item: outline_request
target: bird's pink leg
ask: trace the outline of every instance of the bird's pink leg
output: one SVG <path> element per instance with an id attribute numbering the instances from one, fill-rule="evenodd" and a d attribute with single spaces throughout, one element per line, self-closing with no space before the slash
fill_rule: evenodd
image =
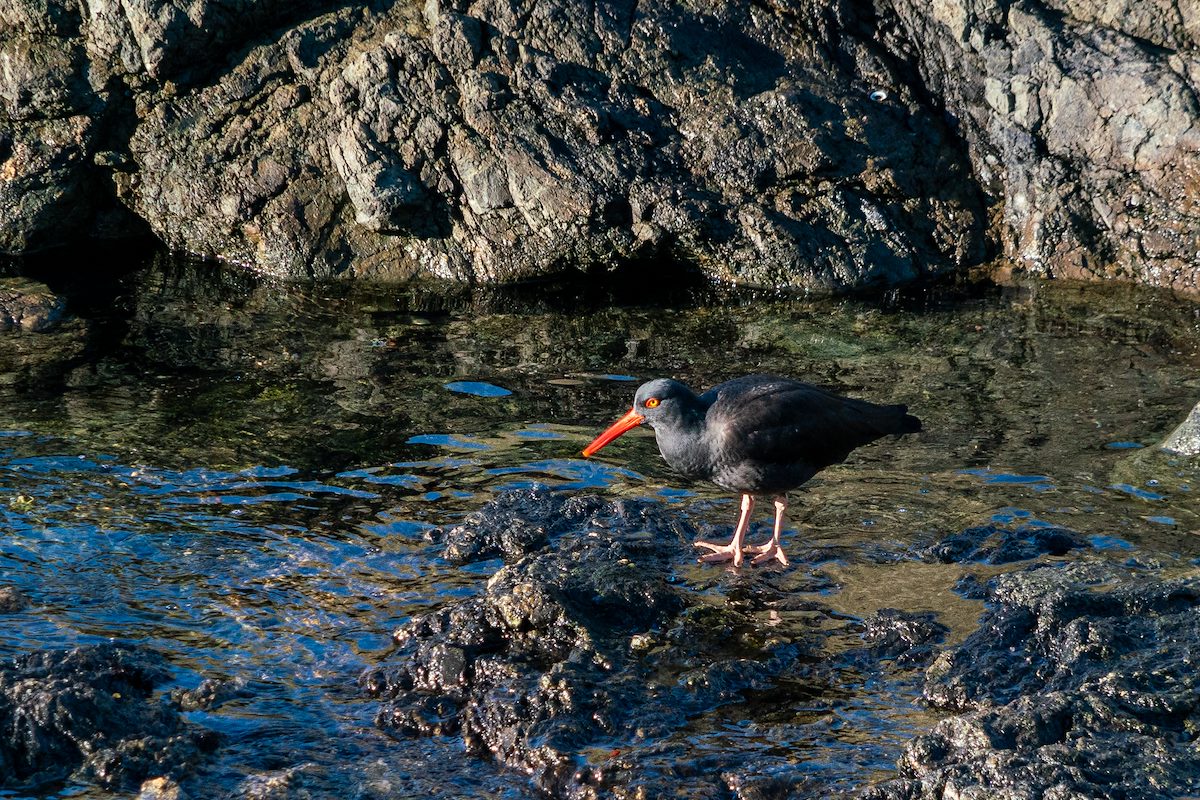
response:
<path id="1" fill-rule="evenodd" d="M 732 561 L 735 567 L 740 566 L 743 560 L 743 542 L 749 526 L 754 503 L 753 496 L 744 493 L 741 504 L 741 514 L 732 538 L 728 545 L 721 545 L 705 541 L 694 542 L 695 546 L 707 548 L 713 551 L 700 557 L 699 562 L 711 562 Z"/>
<path id="2" fill-rule="evenodd" d="M 784 524 L 784 515 L 788 506 L 786 495 L 779 495 L 774 502 L 776 512 L 772 539 L 767 544 L 759 546 L 745 547 L 747 553 L 757 553 L 752 560 L 752 564 L 760 564 L 775 559 L 785 566 L 789 564 L 788 560 L 781 546 L 780 539 Z"/>

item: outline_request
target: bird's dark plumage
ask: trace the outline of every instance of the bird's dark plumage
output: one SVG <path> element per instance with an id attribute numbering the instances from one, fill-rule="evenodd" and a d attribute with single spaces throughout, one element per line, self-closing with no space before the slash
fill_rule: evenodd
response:
<path id="1" fill-rule="evenodd" d="M 583 450 L 588 456 L 628 430 L 644 423 L 654 428 L 659 449 L 668 464 L 689 477 L 709 480 L 721 487 L 744 494 L 743 519 L 733 541 L 739 544 L 755 494 L 777 495 L 776 539 L 787 492 L 801 485 L 825 467 L 844 461 L 854 449 L 888 435 L 921 431 L 921 422 L 902 405 L 881 405 L 837 395 L 805 382 L 769 375 L 751 375 L 724 382 L 697 396 L 685 384 L 669 379 L 653 380 L 638 387 L 632 410 Z M 740 551 L 732 560 L 740 564 Z M 776 557 L 787 563 L 780 550 Z"/>

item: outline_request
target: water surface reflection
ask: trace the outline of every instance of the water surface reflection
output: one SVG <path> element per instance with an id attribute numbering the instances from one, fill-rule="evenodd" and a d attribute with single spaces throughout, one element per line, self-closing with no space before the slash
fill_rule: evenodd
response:
<path id="1" fill-rule="evenodd" d="M 956 574 L 942 567 L 851 555 L 897 553 L 978 523 L 1062 525 L 1081 531 L 1114 559 L 1149 553 L 1188 569 L 1200 553 L 1200 496 L 1195 468 L 1147 448 L 1170 430 L 1200 396 L 1200 324 L 1195 304 L 1133 289 L 1054 285 L 926 291 L 885 304 L 708 294 L 658 305 L 609 307 L 545 293 L 489 297 L 338 287 L 288 288 L 161 259 L 127 275 L 114 297 L 74 297 L 75 320 L 53 334 L 0 338 L 0 411 L 6 430 L 0 437 L 0 583 L 19 587 L 34 603 L 0 625 L 0 654 L 114 638 L 145 641 L 168 654 L 184 687 L 215 676 L 245 684 L 238 700 L 197 718 L 230 738 L 204 780 L 225 790 L 258 772 L 309 763 L 317 787 L 375 782 L 434 796 L 522 796 L 523 780 L 478 763 L 465 770 L 455 742 L 415 741 L 402 747 L 376 734 L 353 678 L 387 651 L 391 629 L 420 610 L 478 591 L 497 562 L 458 568 L 441 561 L 425 537 L 431 527 L 454 522 L 501 490 L 541 483 L 569 491 L 597 491 L 668 502 L 701 529 L 732 523 L 734 502 L 712 487 L 684 483 L 661 463 L 650 434 L 631 434 L 598 459 L 582 460 L 579 449 L 628 405 L 638 380 L 670 374 L 699 388 L 748 371 L 780 372 L 883 402 L 907 402 L 925 421 L 925 434 L 861 449 L 846 467 L 831 469 L 795 497 L 796 546 L 826 548 L 834 577 L 820 601 L 849 616 L 888 606 L 936 611 L 958 638 L 971 628 L 980 606 L 951 593 Z M 844 788 L 888 766 L 910 731 L 927 722 L 910 693 L 885 698 L 853 689 L 785 713 L 812 717 L 811 740 L 770 745 L 802 749 L 821 781 Z M 724 720 L 699 721 L 694 747 L 723 747 L 748 735 L 733 707 Z M 679 579 L 707 587 L 714 568 L 681 563 Z"/>

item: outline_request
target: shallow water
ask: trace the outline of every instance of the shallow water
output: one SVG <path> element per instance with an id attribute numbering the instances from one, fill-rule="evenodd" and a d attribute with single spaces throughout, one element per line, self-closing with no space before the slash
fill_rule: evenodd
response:
<path id="1" fill-rule="evenodd" d="M 75 318 L 55 333 L 0 337 L 0 585 L 17 586 L 34 601 L 28 610 L 0 618 L 0 655 L 112 638 L 147 642 L 169 656 L 184 687 L 211 676 L 246 680 L 247 695 L 195 719 L 229 737 L 198 783 L 218 793 L 265 772 L 298 767 L 332 797 L 362 784 L 436 796 L 525 796 L 525 779 L 464 758 L 454 741 L 393 742 L 374 731 L 374 703 L 360 695 L 353 680 L 388 652 L 390 630 L 416 612 L 479 590 L 498 562 L 452 568 L 423 537 L 429 527 L 453 522 L 501 489 L 531 484 L 657 499 L 723 536 L 737 511 L 732 499 L 711 487 L 685 484 L 660 461 L 651 435 L 634 432 L 587 461 L 579 448 L 627 408 L 638 380 L 670 374 L 699 387 L 751 371 L 784 373 L 877 401 L 904 402 L 925 421 L 925 433 L 865 448 L 794 495 L 791 546 L 825 548 L 833 581 L 817 591 L 821 602 L 846 615 L 865 616 L 882 607 L 935 611 L 956 640 L 970 631 L 981 607 L 951 592 L 961 567 L 842 557 L 863 551 L 900 552 L 987 521 L 1065 525 L 1084 533 L 1111 558 L 1153 560 L 1190 572 L 1200 554 L 1200 472 L 1147 447 L 1165 436 L 1200 397 L 1200 304 L 1128 288 L 1051 285 L 942 287 L 876 300 L 811 300 L 704 291 L 655 296 L 655 305 L 632 305 L 605 289 L 442 295 L 430 291 L 284 287 L 158 255 L 115 282 L 67 285 Z M 909 687 L 880 694 L 866 681 L 771 712 L 811 721 L 805 740 L 751 743 L 769 757 L 806 760 L 819 784 L 844 789 L 887 771 L 909 735 L 932 720 L 915 704 L 916 678 Z M 697 753 L 763 735 L 738 723 L 743 709 L 731 707 L 686 732 Z M 701 587 L 712 584 L 718 567 L 680 564 L 679 578 Z M 108 797 L 96 790 L 64 785 L 59 796 Z M 768 699 L 747 697 L 757 716 Z"/>

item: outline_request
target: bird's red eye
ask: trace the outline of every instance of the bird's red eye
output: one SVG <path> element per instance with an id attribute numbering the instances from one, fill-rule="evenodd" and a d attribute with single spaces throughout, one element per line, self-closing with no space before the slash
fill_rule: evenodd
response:
<path id="1" fill-rule="evenodd" d="M 657 398 L 650 398 L 646 400 L 644 405 L 648 408 L 655 408 L 660 404 L 660 400 Z"/>

